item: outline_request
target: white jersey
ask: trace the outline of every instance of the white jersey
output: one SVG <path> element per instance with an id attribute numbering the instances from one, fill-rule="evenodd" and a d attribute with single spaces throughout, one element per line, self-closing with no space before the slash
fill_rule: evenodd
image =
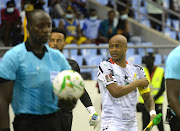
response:
<path id="1" fill-rule="evenodd" d="M 98 82 L 100 90 L 102 102 L 102 106 L 101 123 L 102 126 L 107 125 L 119 126 L 123 126 L 130 127 L 137 126 L 136 112 L 137 94 L 137 89 L 134 90 L 126 95 L 123 96 L 118 98 L 113 97 L 110 93 L 106 87 L 110 84 L 115 83 L 119 85 L 126 85 L 137 79 L 145 78 L 145 74 L 143 69 L 141 66 L 132 64 L 127 62 L 126 61 L 126 66 L 127 67 L 123 68 L 112 62 L 112 57 L 110 60 L 104 61 L 100 63 L 97 75 L 98 78 Z"/>

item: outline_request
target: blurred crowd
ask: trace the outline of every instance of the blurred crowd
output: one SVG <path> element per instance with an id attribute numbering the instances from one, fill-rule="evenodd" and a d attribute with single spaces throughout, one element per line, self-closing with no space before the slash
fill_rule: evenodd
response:
<path id="1" fill-rule="evenodd" d="M 113 7 L 107 14 L 107 19 L 102 20 L 98 18 L 97 11 L 94 7 L 89 9 L 85 7 L 87 7 L 87 1 L 85 0 L 46 0 L 21 0 L 21 9 L 16 8 L 16 2 L 13 0 L 11 0 L 6 2 L 6 8 L 1 9 L 1 13 L 0 38 L 4 45 L 5 46 L 14 46 L 21 42 L 26 41 L 29 36 L 28 31 L 26 27 L 27 22 L 26 17 L 29 11 L 36 9 L 41 9 L 47 11 L 48 7 L 48 12 L 52 19 L 52 26 L 55 27 L 64 28 L 67 33 L 66 43 L 68 44 L 75 43 L 79 45 L 82 44 L 86 44 L 93 43 L 97 44 L 102 43 L 108 43 L 109 38 L 116 34 L 124 34 L 129 40 L 129 30 L 127 18 L 128 18 L 128 8 L 120 8 L 118 13 L 121 15 L 117 15 L 116 11 L 113 10 Z M 108 3 L 107 6 L 111 6 Z"/>
<path id="2" fill-rule="evenodd" d="M 26 17 L 29 11 L 31 11 L 34 9 L 40 9 L 44 10 L 50 14 L 53 23 L 52 26 L 55 27 L 65 28 L 68 35 L 66 42 L 67 44 L 74 43 L 79 44 L 77 45 L 83 44 L 94 43 L 98 45 L 100 43 L 107 43 L 110 37 L 116 34 L 120 34 L 125 35 L 129 42 L 131 36 L 128 21 L 129 16 L 134 18 L 136 17 L 134 11 L 129 7 L 132 7 L 133 2 L 129 0 L 95 0 L 103 5 L 111 8 L 107 14 L 107 19 L 99 19 L 98 10 L 94 8 L 88 8 L 87 4 L 87 0 L 20 0 L 21 5 L 21 9 L 16 8 L 17 1 L 13 0 L 9 0 L 6 4 L 6 8 L 0 10 L 1 17 L 0 32 L 0 39 L 4 44 L 4 46 L 14 46 L 22 42 L 27 40 L 28 36 L 28 31 L 26 27 L 27 22 Z M 147 14 L 155 18 L 160 21 L 162 21 L 162 15 L 163 11 L 159 8 L 154 5 L 143 0 L 139 0 L 141 7 L 146 6 L 147 8 Z M 169 8 L 175 12 L 179 12 L 180 4 L 179 0 L 169 0 Z M 162 28 L 160 24 L 150 20 L 151 27 L 161 32 Z M 160 5 L 165 5 L 163 0 L 151 0 Z M 173 15 L 169 15 L 170 18 L 175 19 L 180 19 L 178 17 Z M 125 4 L 127 6 L 121 6 L 118 2 Z"/>

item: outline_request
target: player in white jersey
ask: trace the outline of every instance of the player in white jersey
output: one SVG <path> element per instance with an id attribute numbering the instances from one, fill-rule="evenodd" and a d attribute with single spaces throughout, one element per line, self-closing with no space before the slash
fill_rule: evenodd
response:
<path id="1" fill-rule="evenodd" d="M 132 64 L 126 61 L 127 39 L 122 35 L 114 35 L 109 41 L 109 50 L 112 58 L 106 61 L 100 62 L 99 69 L 97 74 L 100 91 L 101 95 L 102 103 L 101 126 L 101 131 L 137 131 L 136 107 L 137 97 L 137 86 L 144 100 L 145 107 L 150 114 L 151 121 L 156 115 L 155 107 L 154 102 L 149 92 L 150 90 L 148 86 L 149 83 L 141 66 Z"/>

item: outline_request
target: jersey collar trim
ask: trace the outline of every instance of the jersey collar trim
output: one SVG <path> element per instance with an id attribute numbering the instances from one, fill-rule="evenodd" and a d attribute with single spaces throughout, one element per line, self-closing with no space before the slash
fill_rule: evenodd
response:
<path id="1" fill-rule="evenodd" d="M 32 48 L 29 42 L 27 41 L 25 42 L 25 46 L 27 50 L 28 51 L 29 51 L 33 52 Z M 44 52 L 48 52 L 47 48 L 46 47 L 45 45 L 43 49 Z"/>
<path id="2" fill-rule="evenodd" d="M 111 59 L 113 58 L 110 58 L 110 62 L 113 64 L 114 64 L 113 60 Z M 128 64 L 127 60 L 126 63 L 127 64 Z"/>

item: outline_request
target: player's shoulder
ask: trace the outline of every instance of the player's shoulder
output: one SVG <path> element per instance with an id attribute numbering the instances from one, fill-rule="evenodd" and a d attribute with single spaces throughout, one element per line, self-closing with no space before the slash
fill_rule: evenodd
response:
<path id="1" fill-rule="evenodd" d="M 167 61 L 167 63 L 172 64 L 173 64 L 174 61 L 179 60 L 180 60 L 180 46 L 178 46 L 173 50 L 172 50 L 168 56 Z"/>
<path id="2" fill-rule="evenodd" d="M 25 42 L 23 42 L 15 46 L 9 50 L 7 51 L 14 53 L 22 52 L 21 53 L 24 51 L 25 51 L 26 46 L 25 48 Z"/>
<path id="3" fill-rule="evenodd" d="M 105 60 L 99 63 L 101 64 L 98 65 L 103 66 L 111 66 L 113 64 L 111 60 L 110 59 L 106 59 L 108 60 Z"/>
<path id="4" fill-rule="evenodd" d="M 140 65 L 129 62 L 127 62 L 129 66 L 138 70 L 143 70 L 143 67 Z"/>

